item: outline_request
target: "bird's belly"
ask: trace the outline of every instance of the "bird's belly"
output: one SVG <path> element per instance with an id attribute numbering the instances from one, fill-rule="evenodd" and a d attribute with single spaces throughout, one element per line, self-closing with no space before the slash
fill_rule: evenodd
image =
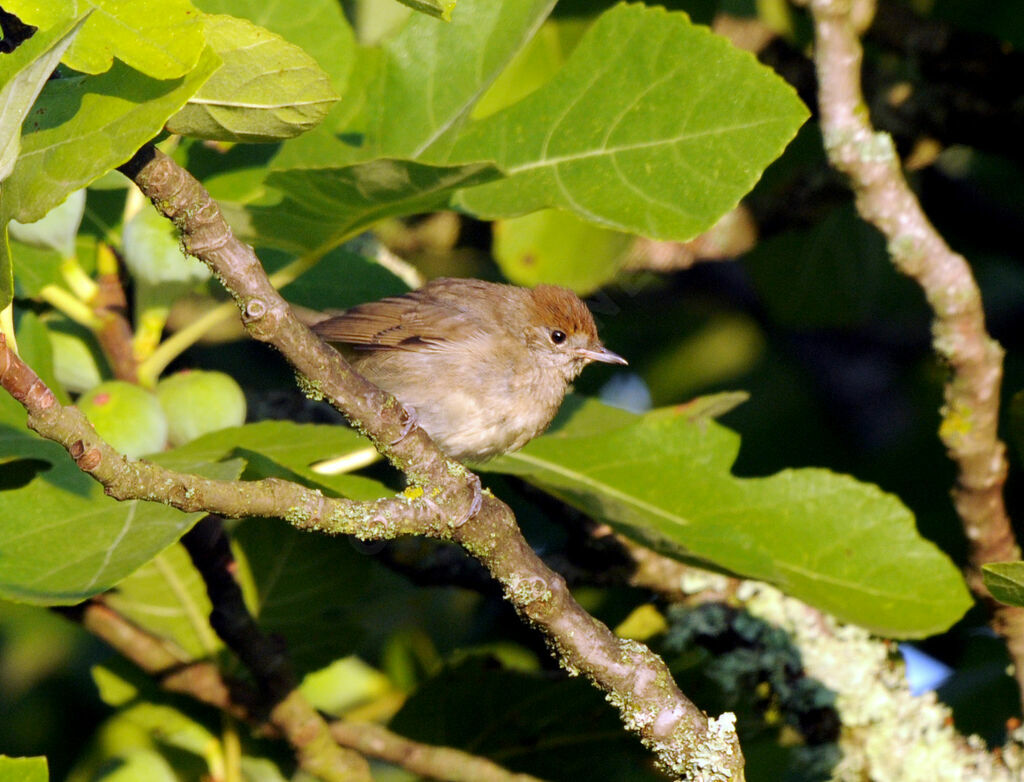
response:
<path id="1" fill-rule="evenodd" d="M 481 372 L 478 364 L 441 353 L 422 355 L 406 352 L 361 356 L 356 368 L 372 381 L 394 394 L 401 402 L 415 410 L 419 424 L 446 454 L 458 460 L 483 461 L 499 454 L 518 449 L 545 429 L 557 411 L 565 391 L 565 384 L 545 382 L 543 376 L 526 368 L 508 365 L 491 372 Z"/>
<path id="2" fill-rule="evenodd" d="M 454 390 L 445 394 L 443 398 L 420 402 L 420 406 L 413 405 L 418 414 L 420 424 L 446 453 L 459 460 L 482 461 L 502 453 L 518 449 L 546 428 L 557 410 L 557 405 L 538 404 L 538 399 L 529 399 L 525 405 L 507 398 L 497 401 Z"/>

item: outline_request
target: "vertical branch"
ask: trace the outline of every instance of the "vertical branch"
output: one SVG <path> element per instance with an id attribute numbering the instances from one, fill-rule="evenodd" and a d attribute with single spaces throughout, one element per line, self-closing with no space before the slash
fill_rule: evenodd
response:
<path id="1" fill-rule="evenodd" d="M 980 293 L 967 260 L 951 249 L 929 221 L 903 175 L 900 161 L 890 135 L 873 130 L 863 98 L 860 79 L 863 51 L 857 34 L 871 19 L 874 3 L 863 0 L 808 0 L 815 26 L 815 58 L 824 144 L 831 164 L 849 177 L 860 215 L 884 233 L 891 258 L 898 270 L 918 282 L 934 314 L 932 329 L 934 350 L 950 367 L 939 435 L 959 473 L 951 494 L 970 545 L 969 583 L 977 594 L 988 597 L 980 576 L 980 565 L 991 561 L 1020 559 L 1020 552 L 1004 505 L 1003 488 L 1007 471 L 1005 448 L 997 433 L 1003 350 L 986 332 Z M 1020 684 L 1024 685 L 1024 610 L 997 605 L 994 626 L 1006 638 Z"/>

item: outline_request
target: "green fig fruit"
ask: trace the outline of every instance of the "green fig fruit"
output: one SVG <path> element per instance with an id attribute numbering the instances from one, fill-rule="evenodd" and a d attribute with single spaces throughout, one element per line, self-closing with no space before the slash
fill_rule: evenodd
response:
<path id="1" fill-rule="evenodd" d="M 187 370 L 165 378 L 158 383 L 156 393 L 168 421 L 170 444 L 181 445 L 211 431 L 244 424 L 246 414 L 246 401 L 243 391 L 232 377 L 221 372 L 200 370 Z"/>
<path id="2" fill-rule="evenodd" d="M 162 450 L 167 443 L 168 425 L 162 408 L 155 395 L 139 386 L 121 380 L 113 380 L 102 383 L 81 396 L 76 404 L 87 417 L 100 435 L 114 448 L 130 458 Z"/>
<path id="3" fill-rule="evenodd" d="M 90 343 L 85 329 L 72 323 L 67 331 L 50 323 L 48 332 L 53 354 L 54 373 L 58 381 L 69 391 L 76 393 L 82 393 L 94 388 L 102 382 L 102 375 L 96 351 Z"/>

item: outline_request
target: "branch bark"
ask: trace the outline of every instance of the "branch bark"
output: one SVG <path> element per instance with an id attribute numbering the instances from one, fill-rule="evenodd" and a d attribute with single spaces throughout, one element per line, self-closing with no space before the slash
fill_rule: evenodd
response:
<path id="1" fill-rule="evenodd" d="M 275 736 L 283 732 L 275 722 L 264 722 L 260 715 L 258 694 L 245 684 L 226 678 L 214 663 L 206 661 L 188 661 L 157 638 L 130 622 L 99 599 L 94 599 L 78 606 L 58 610 L 84 627 L 151 676 L 166 690 L 193 698 L 254 726 L 260 735 Z M 513 773 L 483 758 L 450 748 L 424 744 L 410 740 L 376 724 L 334 721 L 329 726 L 334 741 L 363 755 L 380 759 L 429 778 L 454 782 L 541 782 L 530 775 Z"/>
<path id="2" fill-rule="evenodd" d="M 952 494 L 970 546 L 969 584 L 979 596 L 989 597 L 979 573 L 982 563 L 1020 559 L 1021 554 L 1004 504 L 1003 489 L 1007 471 L 1005 448 L 997 433 L 1003 350 L 986 332 L 980 293 L 967 260 L 951 249 L 929 221 L 901 171 L 901 164 L 890 135 L 873 130 L 862 94 L 860 75 L 863 52 L 857 32 L 865 28 L 875 8 L 870 0 L 809 0 L 815 31 L 815 64 L 818 76 L 821 123 L 826 150 L 831 164 L 849 177 L 860 215 L 884 233 L 894 266 L 920 285 L 934 313 L 933 342 L 935 351 L 950 367 L 939 435 L 959 473 Z M 1006 640 L 1015 665 L 1017 679 L 1024 693 L 1024 609 L 994 604 L 994 627 Z"/>
<path id="3" fill-rule="evenodd" d="M 185 510 L 202 510 L 230 516 L 280 516 L 300 528 L 377 540 L 413 533 L 454 541 L 476 557 L 502 586 L 507 599 L 525 619 L 542 632 L 568 673 L 587 675 L 619 710 L 623 721 L 654 752 L 664 769 L 677 776 L 707 782 L 743 779 L 743 759 L 731 714 L 709 719 L 679 690 L 664 662 L 641 643 L 619 638 L 583 610 L 570 594 L 564 579 L 545 565 L 521 536 L 510 508 L 485 492 L 478 513 L 469 518 L 479 494 L 479 479 L 460 464 L 445 458 L 423 431 L 410 424 L 396 400 L 358 375 L 337 352 L 320 341 L 298 320 L 268 280 L 253 250 L 234 238 L 215 203 L 203 187 L 182 168 L 152 147 L 146 147 L 121 168 L 178 228 L 187 251 L 207 263 L 237 301 L 245 326 L 254 338 L 275 345 L 296 368 L 306 393 L 327 398 L 411 480 L 411 488 L 397 497 L 368 504 L 325 498 L 318 492 L 280 480 L 245 482 L 212 481 L 125 459 L 103 442 L 77 410 L 60 406 L 53 395 L 16 356 L 0 344 L 0 381 L 29 411 L 29 427 L 63 445 L 82 469 L 101 482 L 111 496 L 163 502 Z"/>

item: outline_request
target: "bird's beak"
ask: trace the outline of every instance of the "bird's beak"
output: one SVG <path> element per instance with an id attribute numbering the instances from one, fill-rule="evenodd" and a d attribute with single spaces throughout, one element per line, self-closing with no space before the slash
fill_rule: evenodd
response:
<path id="1" fill-rule="evenodd" d="M 627 360 L 615 353 L 602 346 L 595 348 L 581 348 L 576 351 L 577 355 L 589 361 L 611 364 L 628 365 Z"/>

